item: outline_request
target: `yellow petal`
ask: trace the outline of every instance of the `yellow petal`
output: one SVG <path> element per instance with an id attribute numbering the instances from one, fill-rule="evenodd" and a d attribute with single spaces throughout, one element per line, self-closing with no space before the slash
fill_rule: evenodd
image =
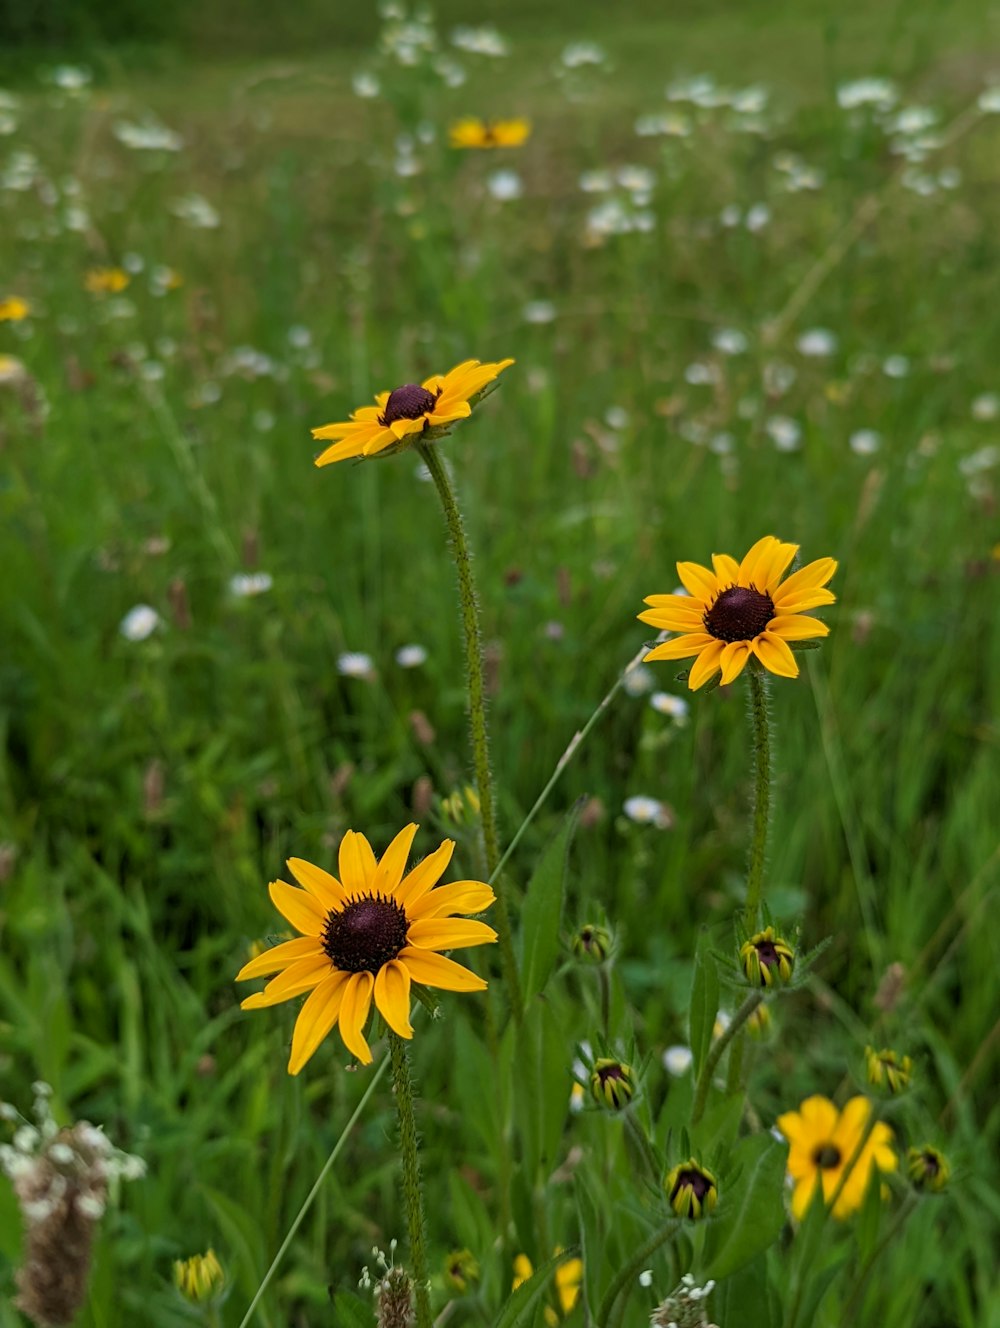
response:
<path id="1" fill-rule="evenodd" d="M 370 436 L 364 448 L 364 455 L 368 457 L 376 455 L 398 441 L 391 428 L 378 427 L 380 428 Z"/>
<path id="2" fill-rule="evenodd" d="M 821 1095 L 813 1095 L 802 1102 L 799 1113 L 805 1129 L 811 1132 L 812 1142 L 821 1143 L 831 1140 L 838 1118 L 838 1111 L 832 1101 Z"/>
<path id="3" fill-rule="evenodd" d="M 497 935 L 493 928 L 482 922 L 465 919 L 425 918 L 411 923 L 407 933 L 407 944 L 427 950 L 449 950 L 496 942 Z"/>
<path id="4" fill-rule="evenodd" d="M 251 960 L 240 969 L 234 980 L 242 981 L 269 975 L 280 971 L 298 960 L 317 953 L 319 949 L 319 940 L 311 935 L 284 942 L 270 948 Z"/>
<path id="5" fill-rule="evenodd" d="M 469 969 L 442 955 L 406 946 L 396 958 L 405 963 L 410 973 L 412 980 L 427 986 L 449 991 L 466 992 L 486 989 L 487 982 Z"/>
<path id="6" fill-rule="evenodd" d="M 815 590 L 826 585 L 836 572 L 838 564 L 833 558 L 823 558 L 814 561 L 799 569 L 780 585 L 772 596 L 776 606 L 782 605 L 804 593 Z"/>
<path id="7" fill-rule="evenodd" d="M 791 1207 L 794 1216 L 799 1222 L 803 1219 L 812 1201 L 819 1179 L 818 1174 L 814 1174 L 811 1178 L 805 1179 L 796 1184 L 793 1194 Z"/>
<path id="8" fill-rule="evenodd" d="M 342 839 L 339 851 L 339 863 L 340 879 L 347 894 L 352 895 L 369 892 L 376 869 L 376 861 L 370 845 L 364 835 L 349 829 Z"/>
<path id="9" fill-rule="evenodd" d="M 428 891 L 418 901 L 407 908 L 407 915 L 412 922 L 419 918 L 446 917 L 456 914 L 470 915 L 484 912 L 495 900 L 495 894 L 488 884 L 475 881 L 461 881 Z"/>
<path id="10" fill-rule="evenodd" d="M 338 442 L 318 455 L 314 460 L 314 464 L 319 467 L 345 460 L 361 455 L 365 450 L 367 435 L 355 434 L 342 442 Z"/>
<path id="11" fill-rule="evenodd" d="M 712 562 L 717 578 L 720 587 L 728 587 L 737 584 L 739 576 L 739 564 L 734 558 L 726 554 L 716 554 L 712 553 Z"/>
<path id="12" fill-rule="evenodd" d="M 299 884 L 316 897 L 325 910 L 329 911 L 341 908 L 346 901 L 347 895 L 339 881 L 329 873 L 319 867 L 304 860 L 294 858 L 288 860 L 286 864 Z"/>
<path id="13" fill-rule="evenodd" d="M 312 992 L 303 1005 L 295 1024 L 287 1073 L 294 1075 L 298 1074 L 336 1023 L 350 975 L 336 970 Z"/>
<path id="14" fill-rule="evenodd" d="M 312 989 L 330 975 L 333 968 L 332 962 L 324 953 L 320 952 L 292 964 L 269 982 L 263 991 L 246 998 L 241 1004 L 242 1009 L 259 1009 L 281 1003 Z"/>
<path id="15" fill-rule="evenodd" d="M 721 658 L 725 643 L 712 638 L 710 643 L 702 648 L 695 662 L 691 668 L 688 680 L 689 689 L 697 690 L 717 672 L 721 665 Z"/>
<path id="16" fill-rule="evenodd" d="M 767 624 L 766 632 L 779 636 L 786 640 L 796 640 L 827 636 L 830 628 L 820 620 L 802 614 L 778 615 Z"/>
<path id="17" fill-rule="evenodd" d="M 692 608 L 677 606 L 661 606 L 650 608 L 637 615 L 639 620 L 661 629 L 681 632 L 704 631 L 703 611 L 699 603 L 698 607 Z"/>
<path id="18" fill-rule="evenodd" d="M 784 616 L 798 613 L 805 610 L 831 604 L 836 602 L 836 597 L 830 590 L 822 588 L 797 594 L 793 597 L 781 598 L 779 604 L 777 596 L 781 594 L 779 590 L 773 598 L 777 615 Z"/>
<path id="19" fill-rule="evenodd" d="M 409 972 L 404 963 L 394 960 L 383 965 L 376 976 L 374 986 L 374 999 L 377 1007 L 390 1027 L 403 1038 L 411 1039 L 413 1031 L 409 1020 L 411 979 Z"/>
<path id="20" fill-rule="evenodd" d="M 396 900 L 405 907 L 412 905 L 437 883 L 449 864 L 455 847 L 454 840 L 445 840 L 441 846 L 410 871 L 403 879 L 395 893 Z"/>
<path id="21" fill-rule="evenodd" d="M 438 404 L 429 414 L 427 418 L 428 423 L 431 427 L 444 424 L 471 416 L 471 407 L 466 399 L 457 401 L 450 399 L 446 401 L 443 397 Z"/>
<path id="22" fill-rule="evenodd" d="M 372 885 L 372 893 L 388 895 L 392 894 L 400 883 L 418 827 L 416 823 L 411 823 L 398 833 L 385 851 L 374 874 Z"/>
<path id="23" fill-rule="evenodd" d="M 719 585 L 715 574 L 699 564 L 692 562 L 678 562 L 676 566 L 679 578 L 692 597 L 705 601 L 714 597 L 718 591 Z"/>
<path id="24" fill-rule="evenodd" d="M 754 544 L 745 556 L 740 564 L 738 584 L 747 588 L 752 584 L 757 584 L 757 570 L 763 560 L 769 561 L 778 542 L 776 537 L 768 535 L 761 538 Z"/>
<path id="25" fill-rule="evenodd" d="M 372 1060 L 371 1052 L 362 1031 L 370 1009 L 374 980 L 370 972 L 364 971 L 350 975 L 345 986 L 340 1012 L 340 1029 L 343 1040 L 348 1049 L 362 1064 L 370 1064 Z"/>
<path id="26" fill-rule="evenodd" d="M 762 584 L 758 583 L 759 589 L 767 594 L 775 589 L 784 573 L 798 552 L 799 546 L 794 544 L 777 542 L 770 555 L 767 559 L 761 559 L 757 566 L 756 573 L 762 580 Z"/>
<path id="27" fill-rule="evenodd" d="M 728 643 L 723 650 L 720 662 L 722 674 L 721 680 L 722 686 L 731 683 L 743 669 L 751 653 L 749 642 L 743 641 Z"/>
<path id="28" fill-rule="evenodd" d="M 793 678 L 798 676 L 799 669 L 791 650 L 782 638 L 765 632 L 752 641 L 752 648 L 757 657 L 768 670 L 778 676 Z"/>
<path id="29" fill-rule="evenodd" d="M 271 883 L 269 887 L 270 896 L 277 909 L 296 930 L 307 936 L 319 936 L 324 928 L 327 917 L 327 911 L 314 896 L 307 891 L 298 889 L 285 882 L 279 880 Z"/>
<path id="30" fill-rule="evenodd" d="M 392 421 L 388 426 L 395 439 L 400 441 L 411 434 L 422 432 L 428 421 L 428 417 L 425 413 L 415 419 L 408 419 L 404 418 Z"/>
<path id="31" fill-rule="evenodd" d="M 684 635 L 662 643 L 654 647 L 643 657 L 647 661 L 683 659 L 696 654 L 706 647 L 716 643 L 716 639 L 706 632 L 698 632 Z"/>

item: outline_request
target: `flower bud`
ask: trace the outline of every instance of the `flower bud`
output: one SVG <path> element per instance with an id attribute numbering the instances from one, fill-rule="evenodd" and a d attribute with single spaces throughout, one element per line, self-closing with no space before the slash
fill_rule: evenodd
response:
<path id="1" fill-rule="evenodd" d="M 789 982 L 794 966 L 794 951 L 784 938 L 775 935 L 773 927 L 768 927 L 748 938 L 741 947 L 740 958 L 744 974 L 751 985 L 767 988 Z"/>
<path id="2" fill-rule="evenodd" d="M 912 1069 L 912 1059 L 907 1055 L 901 1056 L 893 1049 L 884 1049 L 877 1051 L 872 1046 L 866 1046 L 865 1051 L 866 1069 L 868 1082 L 874 1087 L 887 1090 L 890 1095 L 898 1095 L 909 1086 Z"/>
<path id="3" fill-rule="evenodd" d="M 939 1193 L 947 1186 L 950 1176 L 950 1165 L 941 1151 L 928 1144 L 918 1147 L 909 1148 L 907 1155 L 907 1171 L 912 1184 L 919 1191 L 924 1192 Z"/>
<path id="4" fill-rule="evenodd" d="M 461 1294 L 467 1291 L 470 1285 L 478 1281 L 480 1274 L 480 1266 L 474 1255 L 467 1249 L 450 1252 L 445 1261 L 445 1277 L 452 1289 Z"/>
<path id="5" fill-rule="evenodd" d="M 224 1272 L 214 1250 L 210 1248 L 205 1255 L 195 1255 L 185 1260 L 174 1261 L 173 1272 L 175 1285 L 183 1297 L 193 1304 L 204 1304 L 217 1298 L 222 1290 L 225 1282 Z"/>
<path id="6" fill-rule="evenodd" d="M 606 961 L 611 951 L 613 938 L 609 930 L 603 926 L 588 923 L 583 925 L 572 938 L 571 947 L 576 958 L 582 962 L 597 965 Z"/>
<path id="7" fill-rule="evenodd" d="M 671 1207 L 678 1216 L 693 1220 L 697 1220 L 711 1213 L 719 1200 L 715 1176 L 692 1158 L 672 1168 L 663 1183 Z"/>
<path id="8" fill-rule="evenodd" d="M 592 1096 L 598 1104 L 613 1110 L 619 1110 L 626 1106 L 633 1096 L 635 1089 L 634 1075 L 630 1066 L 612 1058 L 601 1058 L 595 1061 L 590 1080 Z"/>

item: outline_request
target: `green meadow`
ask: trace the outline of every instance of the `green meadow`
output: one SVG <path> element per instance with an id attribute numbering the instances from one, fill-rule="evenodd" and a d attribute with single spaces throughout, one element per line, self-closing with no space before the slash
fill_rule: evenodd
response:
<path id="1" fill-rule="evenodd" d="M 997 1068 L 1000 494 L 1000 13 L 977 3 L 550 6 L 471 12 L 453 0 L 407 35 L 397 20 L 307 6 L 272 16 L 219 4 L 181 35 L 124 43 L 76 32 L 68 50 L 28 33 L 0 59 L 0 1101 L 32 1120 L 33 1083 L 48 1083 L 56 1122 L 92 1121 L 147 1170 L 111 1196 L 96 1238 L 79 1328 L 372 1325 L 373 1246 L 408 1261 L 393 1099 L 379 1024 L 369 1030 L 375 1066 L 357 1066 L 334 1029 L 299 1076 L 285 1072 L 297 1003 L 245 1014 L 234 975 L 257 949 L 291 935 L 267 896 L 291 856 L 334 870 L 345 831 L 363 831 L 378 855 L 415 820 L 414 861 L 454 838 L 452 879 L 484 880 L 453 563 L 436 495 L 416 451 L 316 468 L 310 430 L 470 358 L 517 361 L 437 450 L 455 486 L 475 556 L 500 847 L 519 837 L 502 876 L 529 1001 L 515 1020 L 494 947 L 457 955 L 491 981 L 488 995 L 442 993 L 435 1014 L 415 1005 L 412 1060 L 424 1173 L 431 1306 L 438 1325 L 645 1325 L 686 1273 L 717 1284 L 689 1323 L 727 1328 L 997 1328 Z M 798 654 L 799 678 L 770 678 L 773 755 L 766 914 L 802 955 L 828 941 L 789 992 L 768 994 L 764 1035 L 734 1039 L 700 1122 L 691 1110 L 715 1015 L 739 1008 L 734 919 L 744 905 L 754 771 L 745 679 L 691 692 L 682 660 L 629 667 L 658 631 L 637 621 L 645 597 L 678 589 L 677 563 L 743 553 L 769 533 L 838 564 L 822 648 Z M 894 1132 L 900 1165 L 847 1221 L 785 1218 L 775 1121 L 814 1094 L 842 1103 L 868 1093 Z M 669 1216 L 662 1177 L 692 1156 L 719 1177 L 719 1210 L 652 1248 L 602 1320 L 613 1280 Z M 26 1231 L 12 1185 L 0 1175 L 0 1328 L 32 1323 L 13 1304 Z M 531 121 L 520 148 L 452 149 L 448 126 L 465 115 Z M 226 1275 L 220 1300 L 191 1305 L 174 1286 L 173 1262 L 213 1248 Z M 616 1057 L 634 1072 L 635 1098 L 620 1112 L 590 1096 L 588 1057 Z M 881 1099 L 866 1081 L 866 1045 L 913 1058 L 906 1093 Z M 928 1144 L 947 1155 L 951 1183 L 939 1194 L 910 1194 L 906 1150 Z M 249 1305 L 338 1139 L 340 1150 L 248 1321 Z M 572 937 L 598 923 L 614 935 L 606 964 L 581 963 Z M 580 1290 L 560 1298 L 548 1260 L 558 1248 L 583 1259 Z M 519 1254 L 543 1273 L 505 1310 Z M 455 1251 L 469 1251 L 478 1275 L 448 1277 Z M 694 1070 L 664 1054 L 696 1044 Z M 25 1125 L 7 1109 L 0 1144 Z"/>

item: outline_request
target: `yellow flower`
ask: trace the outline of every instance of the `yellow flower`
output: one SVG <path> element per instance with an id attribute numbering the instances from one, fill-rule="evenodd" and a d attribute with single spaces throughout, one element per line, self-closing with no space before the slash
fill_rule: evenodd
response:
<path id="1" fill-rule="evenodd" d="M 438 438 L 454 423 L 471 415 L 473 406 L 489 384 L 515 361 L 507 359 L 496 363 L 482 363 L 477 360 L 466 360 L 444 375 L 434 375 L 420 384 L 406 384 L 376 396 L 376 405 L 363 407 L 354 412 L 349 421 L 333 423 L 312 430 L 312 437 L 321 440 L 336 440 L 316 458 L 315 465 L 322 466 L 358 456 L 371 457 L 389 449 L 398 450 L 426 432 Z"/>
<path id="2" fill-rule="evenodd" d="M 682 659 L 697 655 L 687 680 L 692 691 L 699 688 L 721 669 L 723 685 L 734 681 L 752 655 L 770 672 L 783 677 L 798 677 L 799 668 L 787 642 L 828 635 L 826 624 L 804 614 L 804 610 L 834 602 L 836 596 L 824 588 L 838 567 L 833 558 L 821 558 L 793 573 L 782 585 L 781 579 L 798 551 L 797 545 L 783 543 L 771 535 L 756 542 L 740 564 L 729 555 L 712 554 L 714 572 L 696 563 L 678 562 L 677 572 L 689 595 L 658 594 L 645 598 L 650 608 L 639 615 L 641 622 L 682 634 L 655 647 L 645 656 L 646 661 Z"/>
<path id="3" fill-rule="evenodd" d="M 453 123 L 449 129 L 451 147 L 462 149 L 479 149 L 510 148 L 522 146 L 531 133 L 531 122 L 522 118 L 514 118 L 507 120 L 485 121 L 476 117 L 465 117 Z"/>
<path id="4" fill-rule="evenodd" d="M 571 1313 L 575 1306 L 579 1296 L 583 1277 L 583 1264 L 581 1259 L 575 1257 L 564 1261 L 557 1266 L 555 1273 L 556 1293 L 560 1309 L 559 1315 L 552 1307 L 546 1307 L 544 1313 L 545 1321 L 552 1328 Z M 512 1290 L 516 1290 L 520 1285 L 532 1277 L 534 1270 L 531 1261 L 526 1254 L 520 1253 L 514 1259 L 514 1277 L 512 1283 Z M 556 1246 L 554 1255 L 562 1254 L 563 1246 Z"/>
<path id="5" fill-rule="evenodd" d="M 86 273 L 84 282 L 86 290 L 94 294 L 119 293 L 127 287 L 131 280 L 129 274 L 119 267 L 110 268 L 93 268 Z"/>
<path id="6" fill-rule="evenodd" d="M 201 1304 L 215 1299 L 223 1288 L 225 1280 L 224 1272 L 214 1251 L 211 1247 L 205 1255 L 195 1255 L 185 1260 L 176 1260 L 173 1265 L 174 1283 L 184 1298 L 195 1304 Z"/>
<path id="7" fill-rule="evenodd" d="M 413 1036 L 409 1018 L 411 981 L 449 991 L 474 991 L 486 988 L 484 979 L 438 952 L 494 942 L 497 934 L 484 923 L 453 916 L 481 913 L 495 901 L 490 885 L 469 879 L 434 889 L 448 865 L 455 845 L 450 839 L 406 874 L 406 865 L 417 826 L 411 823 L 396 836 L 378 863 L 366 837 L 351 830 L 346 833 L 339 848 L 339 879 L 302 859 L 290 859 L 287 866 L 303 890 L 279 880 L 269 886 L 272 903 L 301 935 L 250 960 L 236 976 L 239 981 L 277 973 L 262 991 L 243 1000 L 241 1009 L 261 1009 L 310 992 L 296 1020 L 287 1071 L 296 1076 L 337 1022 L 346 1048 L 363 1063 L 371 1064 L 372 1054 L 362 1031 L 373 1001 L 391 1029 L 405 1039 Z"/>
<path id="8" fill-rule="evenodd" d="M 798 1220 L 804 1216 L 815 1193 L 821 1188 L 824 1202 L 830 1201 L 865 1134 L 871 1109 L 869 1101 L 862 1096 L 853 1097 L 840 1112 L 828 1098 L 816 1095 L 803 1102 L 798 1112 L 787 1112 L 778 1118 L 777 1127 L 789 1142 L 788 1172 L 794 1183 L 791 1211 Z M 845 1218 L 862 1205 L 872 1169 L 887 1172 L 897 1169 L 898 1158 L 892 1146 L 892 1130 L 883 1122 L 876 1122 L 864 1143 L 833 1208 L 834 1218 Z"/>
<path id="9" fill-rule="evenodd" d="M 31 311 L 31 306 L 27 301 L 17 295 L 13 295 L 0 299 L 0 321 L 11 321 L 16 322 L 21 321 L 28 317 Z"/>

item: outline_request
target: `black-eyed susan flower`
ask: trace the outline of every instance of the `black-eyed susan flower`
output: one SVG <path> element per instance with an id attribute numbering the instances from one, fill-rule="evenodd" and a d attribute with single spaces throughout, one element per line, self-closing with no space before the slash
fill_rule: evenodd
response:
<path id="1" fill-rule="evenodd" d="M 213 1249 L 209 1249 L 204 1255 L 196 1255 L 184 1260 L 176 1260 L 173 1265 L 174 1284 L 183 1297 L 193 1304 L 205 1304 L 218 1298 L 225 1286 L 225 1276 L 224 1271 Z"/>
<path id="2" fill-rule="evenodd" d="M 95 268 L 88 271 L 85 276 L 84 283 L 86 290 L 94 294 L 117 294 L 124 290 L 130 283 L 130 276 L 124 269 L 116 267 L 109 268 Z"/>
<path id="3" fill-rule="evenodd" d="M 27 300 L 15 295 L 0 298 L 0 322 L 7 321 L 17 322 L 22 321 L 30 315 L 31 307 Z"/>
<path id="4" fill-rule="evenodd" d="M 463 1293 L 468 1290 L 470 1286 L 479 1280 L 480 1274 L 480 1264 L 470 1250 L 466 1249 L 452 1251 L 446 1258 L 444 1268 L 446 1280 L 453 1290 L 459 1293 Z"/>
<path id="5" fill-rule="evenodd" d="M 839 1111 L 829 1099 L 817 1094 L 805 1100 L 797 1111 L 787 1112 L 777 1118 L 777 1127 L 789 1142 L 788 1173 L 794 1183 L 791 1210 L 797 1219 L 803 1218 L 815 1194 L 821 1193 L 825 1202 L 831 1200 L 861 1143 L 865 1140 L 833 1207 L 833 1216 L 841 1220 L 861 1207 L 872 1171 L 890 1172 L 896 1169 L 899 1160 L 892 1146 L 893 1133 L 885 1122 L 876 1122 L 865 1139 L 872 1105 L 862 1096 L 854 1097 Z"/>
<path id="6" fill-rule="evenodd" d="M 470 417 L 473 408 L 502 371 L 515 362 L 511 358 L 497 362 L 464 361 L 446 374 L 432 376 L 420 384 L 410 383 L 376 395 L 376 405 L 362 407 L 353 413 L 350 420 L 326 425 L 312 430 L 312 436 L 319 440 L 333 440 L 332 444 L 316 458 L 315 465 L 321 466 L 356 457 L 368 458 L 390 450 L 395 451 L 421 438 L 431 440 L 444 436 L 457 421 Z"/>
<path id="7" fill-rule="evenodd" d="M 767 670 L 781 677 L 798 677 L 799 669 L 788 643 L 828 635 L 827 624 L 805 614 L 805 610 L 835 602 L 835 595 L 825 588 L 838 566 L 833 558 L 822 558 L 803 567 L 781 582 L 799 548 L 768 535 L 755 543 L 740 563 L 727 554 L 713 554 L 713 571 L 693 562 L 678 562 L 676 571 L 689 595 L 659 594 L 645 598 L 650 608 L 637 616 L 644 622 L 680 635 L 653 648 L 645 657 L 647 661 L 695 658 L 688 677 L 688 686 L 695 691 L 721 670 L 723 684 L 733 682 L 752 656 Z"/>
<path id="8" fill-rule="evenodd" d="M 692 1220 L 697 1220 L 710 1214 L 718 1203 L 718 1189 L 715 1175 L 693 1159 L 689 1159 L 670 1170 L 663 1184 L 671 1207 L 678 1216 Z"/>
<path id="9" fill-rule="evenodd" d="M 769 926 L 763 930 L 749 937 L 741 946 L 740 957 L 743 971 L 748 981 L 754 986 L 769 987 L 786 983 L 791 979 L 794 963 L 794 951 L 784 938 L 776 935 L 773 927 Z"/>
<path id="10" fill-rule="evenodd" d="M 918 1191 L 924 1192 L 939 1193 L 946 1187 L 950 1177 L 950 1166 L 945 1156 L 936 1148 L 928 1144 L 918 1147 L 911 1147 L 907 1154 L 907 1171 L 911 1182 Z"/>
<path id="11" fill-rule="evenodd" d="M 902 1092 L 909 1086 L 912 1070 L 912 1058 L 907 1055 L 901 1055 L 893 1049 L 886 1048 L 878 1050 L 866 1045 L 865 1054 L 867 1079 L 871 1086 L 885 1090 L 891 1095 L 896 1095 Z"/>
<path id="12" fill-rule="evenodd" d="M 635 1079 L 631 1066 L 613 1058 L 599 1058 L 594 1063 L 590 1078 L 591 1095 L 597 1103 L 612 1110 L 622 1110 L 631 1100 L 635 1091 Z"/>
<path id="13" fill-rule="evenodd" d="M 449 126 L 449 138 L 452 147 L 460 149 L 481 149 L 512 148 L 522 146 L 531 133 L 531 122 L 523 118 L 513 118 L 504 120 L 486 121 L 476 117 L 464 117 Z"/>
<path id="14" fill-rule="evenodd" d="M 550 1306 L 545 1308 L 544 1315 L 546 1324 L 552 1328 L 573 1311 L 579 1296 L 583 1278 L 583 1264 L 581 1258 L 575 1257 L 562 1261 L 557 1267 L 555 1273 L 556 1296 L 559 1307 L 558 1313 Z M 526 1254 L 520 1253 L 514 1259 L 514 1276 L 512 1282 L 513 1291 L 533 1276 L 534 1270 L 532 1263 Z M 554 1252 L 557 1256 L 562 1253 L 562 1246 L 557 1246 Z"/>
<path id="15" fill-rule="evenodd" d="M 406 865 L 417 826 L 411 823 L 397 835 L 378 862 L 366 837 L 353 831 L 346 832 L 339 849 L 339 879 L 301 858 L 287 863 L 301 890 L 279 879 L 268 887 L 276 908 L 301 935 L 249 961 L 237 975 L 237 981 L 276 974 L 264 989 L 242 1001 L 242 1009 L 262 1009 L 310 991 L 295 1023 L 288 1072 L 297 1075 L 337 1023 L 346 1048 L 365 1065 L 373 1059 L 363 1031 L 373 1001 L 389 1027 L 403 1039 L 413 1036 L 409 1018 L 411 982 L 450 991 L 484 990 L 485 980 L 441 953 L 497 940 L 493 928 L 467 917 L 487 909 L 496 899 L 489 884 L 467 880 L 437 887 L 452 855 L 455 842 L 448 840 L 407 873 Z"/>

